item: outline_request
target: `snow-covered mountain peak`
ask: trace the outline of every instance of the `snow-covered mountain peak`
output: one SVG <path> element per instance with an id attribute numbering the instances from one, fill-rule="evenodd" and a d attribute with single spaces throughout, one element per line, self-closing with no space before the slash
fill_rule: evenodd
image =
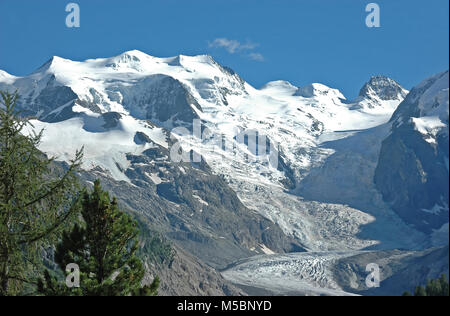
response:
<path id="1" fill-rule="evenodd" d="M 275 80 L 277 81 L 272 81 L 265 84 L 260 90 L 270 94 L 278 94 L 289 95 L 293 95 L 297 92 L 298 88 L 290 83 L 290 82 L 282 80 Z"/>
<path id="2" fill-rule="evenodd" d="M 201 119 L 203 124 L 217 135 L 226 135 L 233 144 L 236 130 L 253 130 L 270 138 L 270 142 L 282 144 L 280 150 L 285 153 L 284 161 L 294 170 L 308 169 L 314 159 L 307 154 L 298 156 L 303 150 L 323 141 L 335 137 L 334 132 L 369 128 L 387 122 L 400 101 L 394 101 L 386 108 L 379 99 L 373 101 L 380 110 L 374 113 L 367 111 L 358 103 L 349 104 L 340 91 L 319 83 L 315 83 L 299 88 L 286 81 L 272 81 L 257 90 L 247 83 L 233 70 L 219 64 L 210 55 L 189 56 L 181 55 L 166 58 L 154 57 L 137 50 L 131 50 L 114 57 L 72 61 L 57 57 L 53 58 L 32 75 L 20 78 L 10 83 L 0 77 L 0 89 L 13 91 L 19 89 L 23 102 L 19 105 L 30 115 L 38 117 L 40 121 L 55 124 L 85 115 L 95 117 L 113 112 L 134 119 L 148 121 L 167 129 L 180 126 L 191 127 L 194 119 Z M 261 172 L 259 164 L 244 164 L 238 167 L 254 171 L 256 182 L 269 179 L 276 182 L 284 180 L 288 172 L 284 170 L 268 170 Z M 229 160 L 222 160 L 221 155 L 209 155 L 209 147 L 197 143 L 196 148 L 205 147 L 205 151 L 198 150 L 221 171 L 233 164 Z"/>
<path id="3" fill-rule="evenodd" d="M 123 53 L 117 56 L 109 58 L 99 59 L 94 59 L 85 61 L 84 63 L 97 68 L 103 68 L 110 69 L 116 72 L 131 72 L 146 73 L 150 71 L 157 64 L 164 63 L 164 60 L 149 55 L 138 50 L 131 50 Z"/>
<path id="4" fill-rule="evenodd" d="M 138 57 L 145 58 L 151 57 L 151 56 L 139 50 L 135 49 L 132 50 L 126 51 L 119 56 L 128 56 L 135 57 L 140 58 Z"/>
<path id="5" fill-rule="evenodd" d="M 364 85 L 360 91 L 359 96 L 363 98 L 374 99 L 378 99 L 386 101 L 391 100 L 395 100 L 400 101 L 404 99 L 408 92 L 398 83 L 394 80 L 385 76 L 378 75 L 376 76 L 372 76 L 368 82 Z"/>
<path id="6" fill-rule="evenodd" d="M 0 80 L 3 82 L 11 84 L 17 77 L 14 76 L 6 72 L 7 71 L 0 70 Z"/>
<path id="7" fill-rule="evenodd" d="M 11 75 L 5 71 L 1 70 L 0 71 L 0 78 L 6 78 L 11 76 L 13 75 Z"/>
<path id="8" fill-rule="evenodd" d="M 345 100 L 345 97 L 339 90 L 331 88 L 323 84 L 319 83 L 313 83 L 303 87 L 299 87 L 295 95 L 300 96 L 307 98 L 320 97 L 325 97 L 333 99 L 338 99 Z"/>
<path id="9" fill-rule="evenodd" d="M 178 57 L 181 63 L 185 62 L 186 63 L 203 63 L 213 65 L 217 64 L 217 63 L 212 57 L 212 56 L 206 54 L 200 55 L 191 56 L 179 54 Z"/>
<path id="10" fill-rule="evenodd" d="M 150 58 L 150 56 L 138 50 L 130 50 L 132 51 L 127 51 L 113 58 L 120 62 L 126 63 L 135 62 L 139 62 L 140 60 Z"/>
<path id="11" fill-rule="evenodd" d="M 353 107 L 356 109 L 360 109 L 366 112 L 384 112 L 388 111 L 392 113 L 396 110 L 397 106 L 402 102 L 409 92 L 394 80 L 385 76 L 378 75 L 376 76 L 372 76 L 369 81 L 364 84 L 360 91 L 359 95 L 354 102 L 357 104 Z"/>
<path id="12" fill-rule="evenodd" d="M 48 74 L 63 73 L 70 71 L 76 66 L 79 62 L 74 61 L 57 56 L 53 56 L 46 62 L 34 72 L 31 74 L 36 76 Z"/>

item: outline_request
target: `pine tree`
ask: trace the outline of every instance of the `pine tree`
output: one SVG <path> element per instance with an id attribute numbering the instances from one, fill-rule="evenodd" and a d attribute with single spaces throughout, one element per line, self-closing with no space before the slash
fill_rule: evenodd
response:
<path id="1" fill-rule="evenodd" d="M 426 289 L 427 296 L 440 296 L 440 295 L 442 292 L 441 284 L 439 280 L 439 279 L 435 280 L 430 280 L 427 282 Z"/>
<path id="2" fill-rule="evenodd" d="M 449 282 L 445 274 L 442 274 L 438 279 L 430 280 L 428 280 L 425 287 L 423 286 L 417 286 L 414 292 L 414 296 L 449 296 Z M 411 293 L 407 292 L 404 292 L 403 296 L 411 296 Z"/>
<path id="3" fill-rule="evenodd" d="M 115 197 L 111 200 L 108 193 L 103 191 L 97 179 L 92 193 L 85 192 L 82 203 L 82 210 L 83 226 L 76 225 L 72 231 L 64 234 L 62 241 L 57 247 L 55 255 L 55 260 L 61 269 L 65 269 L 68 264 L 75 263 L 80 267 L 80 287 L 69 289 L 62 283 L 58 282 L 47 273 L 44 280 L 40 282 L 39 289 L 42 294 L 47 295 L 117 296 L 137 295 L 142 296 L 156 295 L 159 284 L 157 277 L 151 286 L 142 286 L 141 282 L 145 273 L 143 264 L 135 254 L 138 248 L 138 233 L 137 224 L 130 216 L 119 209 Z"/>
<path id="4" fill-rule="evenodd" d="M 423 296 L 421 297 L 427 296 L 427 294 L 425 289 L 423 286 L 419 286 L 415 288 L 414 296 Z"/>
<path id="5" fill-rule="evenodd" d="M 32 130 L 30 123 L 27 119 L 21 118 L 15 110 L 19 95 L 0 91 L 0 244 L 0 295 L 15 295 L 22 294 L 26 286 L 32 282 L 33 277 L 42 264 L 43 259 L 42 250 L 58 239 L 62 230 L 67 229 L 66 224 L 76 218 L 77 209 L 76 194 L 79 190 L 76 179 L 75 174 L 82 158 L 82 151 L 77 152 L 74 159 L 70 164 L 65 172 L 58 170 L 54 167 L 53 159 L 49 159 L 37 149 L 42 137 L 42 133 L 25 133 L 26 129 Z"/>
<path id="6" fill-rule="evenodd" d="M 439 279 L 440 284 L 441 288 L 441 296 L 449 296 L 449 282 L 445 274 L 442 274 L 440 278 Z"/>

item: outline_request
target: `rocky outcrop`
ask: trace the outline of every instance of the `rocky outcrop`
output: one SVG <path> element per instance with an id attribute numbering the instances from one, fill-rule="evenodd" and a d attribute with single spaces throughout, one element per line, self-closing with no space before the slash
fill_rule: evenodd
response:
<path id="1" fill-rule="evenodd" d="M 449 246 L 414 252 L 397 250 L 372 252 L 367 252 L 344 258 L 336 261 L 332 270 L 336 281 L 345 291 L 371 296 L 401 296 L 405 291 L 409 291 L 413 292 L 416 286 L 425 285 L 428 280 L 437 278 L 444 274 L 448 275 L 449 269 Z M 370 272 L 365 271 L 368 264 L 377 264 L 380 269 L 380 287 L 368 288 L 365 281 Z"/>
<path id="2" fill-rule="evenodd" d="M 292 238 L 285 235 L 279 226 L 243 205 L 236 194 L 220 176 L 214 175 L 205 161 L 196 164 L 186 163 L 175 163 L 170 160 L 168 150 L 162 147 L 156 146 L 147 150 L 141 155 L 128 155 L 129 166 L 124 172 L 132 183 L 115 181 L 101 168 L 82 173 L 82 178 L 89 182 L 99 177 L 106 189 L 116 196 L 124 208 L 133 210 L 143 216 L 178 246 L 212 267 L 221 268 L 239 259 L 262 253 L 267 248 L 275 252 L 303 251 L 302 247 Z"/>
<path id="3" fill-rule="evenodd" d="M 361 97 L 368 98 L 372 98 L 376 97 L 382 100 L 402 100 L 407 96 L 407 91 L 402 88 L 401 85 L 392 79 L 384 76 L 372 76 L 368 82 L 361 88 L 359 95 Z"/>
<path id="4" fill-rule="evenodd" d="M 217 271 L 203 263 L 187 252 L 175 246 L 175 253 L 173 261 L 170 265 L 162 264 L 155 265 L 149 269 L 154 274 L 158 275 L 161 281 L 158 294 L 162 296 L 242 296 L 247 294 L 243 290 L 239 289 L 223 278 Z"/>
<path id="5" fill-rule="evenodd" d="M 448 222 L 449 188 L 448 150 L 449 146 L 448 133 L 448 72 L 430 78 L 412 90 L 393 115 L 391 133 L 383 142 L 377 167 L 375 173 L 375 183 L 382 196 L 402 218 L 406 222 L 413 225 L 418 229 L 424 232 L 429 233 L 442 227 L 442 225 Z"/>
<path id="6" fill-rule="evenodd" d="M 110 90 L 119 92 L 123 98 L 122 103 L 124 107 L 135 117 L 152 121 L 168 128 L 181 125 L 191 125 L 194 119 L 199 118 L 195 110 L 201 111 L 201 107 L 181 82 L 169 76 L 161 75 L 151 75 L 131 87 L 118 83 L 118 86 L 111 85 Z"/>

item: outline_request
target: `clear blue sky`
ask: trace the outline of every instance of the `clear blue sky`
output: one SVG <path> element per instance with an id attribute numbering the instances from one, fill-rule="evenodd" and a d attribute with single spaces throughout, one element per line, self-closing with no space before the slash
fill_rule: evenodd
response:
<path id="1" fill-rule="evenodd" d="M 354 97 L 362 85 L 371 75 L 382 74 L 392 77 L 408 88 L 430 75 L 448 69 L 449 49 L 449 0 L 279 0 L 90 0 L 67 1 L 57 0 L 0 0 L 0 68 L 15 75 L 24 75 L 33 71 L 54 55 L 76 60 L 117 55 L 127 50 L 138 49 L 154 56 L 165 57 L 181 54 L 189 55 L 210 54 L 219 62 L 234 69 L 246 80 L 257 87 L 271 80 L 285 79 L 297 85 L 319 82 L 341 89 L 348 97 Z M 376 29 L 365 27 L 365 6 L 371 2 L 379 3 L 381 11 L 381 27 Z M 69 29 L 65 24 L 66 14 L 65 7 L 68 2 L 77 2 L 81 10 L 81 27 Z"/>

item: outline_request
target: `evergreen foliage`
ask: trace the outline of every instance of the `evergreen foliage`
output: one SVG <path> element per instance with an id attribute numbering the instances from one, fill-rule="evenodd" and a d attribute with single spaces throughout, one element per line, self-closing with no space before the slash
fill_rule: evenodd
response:
<path id="1" fill-rule="evenodd" d="M 84 192 L 82 203 L 82 225 L 75 225 L 72 231 L 65 233 L 61 242 L 57 247 L 55 254 L 55 260 L 61 269 L 72 263 L 76 263 L 80 270 L 80 287 L 68 288 L 64 282 L 59 282 L 47 272 L 44 280 L 39 281 L 39 293 L 46 295 L 102 296 L 127 296 L 131 295 L 142 296 L 157 295 L 157 289 L 160 281 L 157 277 L 150 286 L 142 286 L 145 270 L 144 265 L 136 255 L 139 245 L 137 224 L 130 216 L 119 209 L 115 197 L 111 200 L 108 193 L 103 191 L 98 180 L 94 184 L 93 192 Z"/>
<path id="2" fill-rule="evenodd" d="M 37 149 L 42 137 L 42 133 L 25 133 L 31 125 L 27 119 L 23 118 L 15 110 L 19 95 L 0 91 L 0 245 L 0 296 L 23 294 L 25 287 L 29 284 L 34 283 L 33 278 L 42 267 L 43 257 L 43 250 L 48 247 L 58 239 L 63 230 L 67 229 L 67 223 L 72 222 L 76 219 L 79 208 L 77 197 L 79 190 L 75 174 L 80 164 L 82 157 L 82 151 L 78 151 L 66 170 L 55 176 L 53 159 L 49 159 Z"/>
<path id="3" fill-rule="evenodd" d="M 140 233 L 139 238 L 140 243 L 140 247 L 137 253 L 139 257 L 140 257 L 153 264 L 160 265 L 164 265 L 171 266 L 174 260 L 175 256 L 175 251 L 172 246 L 170 242 L 160 233 L 155 230 L 150 228 L 151 224 L 148 220 L 141 215 L 136 213 L 132 213 L 134 217 L 137 221 Z"/>
<path id="4" fill-rule="evenodd" d="M 414 296 L 449 296 L 449 282 L 445 274 L 443 274 L 440 278 L 433 280 L 428 280 L 426 286 L 417 286 L 414 292 Z M 403 296 L 412 296 L 410 292 L 404 292 Z"/>

